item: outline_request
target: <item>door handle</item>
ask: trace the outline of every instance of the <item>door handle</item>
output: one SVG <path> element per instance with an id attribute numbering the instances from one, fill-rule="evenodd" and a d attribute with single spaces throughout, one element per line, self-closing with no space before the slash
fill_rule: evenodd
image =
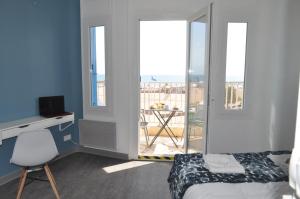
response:
<path id="1" fill-rule="evenodd" d="M 215 98 L 210 98 L 210 100 L 208 102 L 208 106 L 211 106 L 209 105 L 214 104 L 215 100 Z"/>

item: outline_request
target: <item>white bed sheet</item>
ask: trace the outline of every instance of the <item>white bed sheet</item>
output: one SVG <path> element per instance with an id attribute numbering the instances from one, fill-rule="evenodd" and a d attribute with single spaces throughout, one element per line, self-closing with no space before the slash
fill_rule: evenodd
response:
<path id="1" fill-rule="evenodd" d="M 183 199 L 282 199 L 282 195 L 291 194 L 292 191 L 287 182 L 272 182 L 267 184 L 259 183 L 239 183 L 235 184 L 225 183 L 210 183 L 194 185 L 189 188 L 184 195 Z"/>

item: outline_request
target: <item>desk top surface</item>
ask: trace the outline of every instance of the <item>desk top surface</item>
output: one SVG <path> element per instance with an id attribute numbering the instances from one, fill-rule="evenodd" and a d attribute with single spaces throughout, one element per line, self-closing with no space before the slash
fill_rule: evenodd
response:
<path id="1" fill-rule="evenodd" d="M 22 125 L 31 124 L 47 120 L 52 120 L 50 119 L 58 118 L 58 116 L 49 118 L 44 117 L 40 116 L 32 116 L 34 117 L 29 117 L 17 120 L 6 122 L 0 123 L 0 131 L 2 130 L 6 130 L 12 128 L 18 127 Z M 74 113 L 73 113 L 70 115 L 60 116 L 63 117 L 74 116 Z"/>

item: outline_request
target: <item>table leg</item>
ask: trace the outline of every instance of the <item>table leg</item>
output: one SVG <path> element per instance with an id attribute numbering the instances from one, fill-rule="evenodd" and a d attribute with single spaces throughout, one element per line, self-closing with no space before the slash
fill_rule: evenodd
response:
<path id="1" fill-rule="evenodd" d="M 152 140 L 150 144 L 149 145 L 150 148 L 154 143 L 158 136 L 160 135 L 164 128 L 162 126 L 160 129 Z"/>
<path id="2" fill-rule="evenodd" d="M 166 130 L 167 133 L 170 138 L 176 147 L 178 148 L 178 146 L 174 140 L 173 139 L 169 132 L 167 131 L 166 127 L 169 121 L 171 120 L 175 113 L 175 111 L 173 111 L 165 122 L 163 124 L 159 117 L 155 111 L 154 109 L 153 111 L 154 115 L 155 115 L 161 124 L 163 125 L 155 136 L 152 140 L 149 146 L 150 147 L 152 146 L 157 138 L 161 133 L 164 130 Z"/>
<path id="3" fill-rule="evenodd" d="M 168 123 L 166 126 L 172 134 L 173 136 L 176 140 L 178 143 L 178 141 L 177 137 L 168 125 Z M 177 111 L 171 111 L 173 112 L 169 115 L 168 119 L 170 116 L 171 118 L 172 119 L 176 112 Z M 164 120 L 164 119 L 160 113 L 158 111 L 159 116 L 160 114 L 161 119 L 165 124 L 166 120 Z M 166 131 L 168 130 L 166 129 L 165 129 Z M 162 125 L 162 122 L 161 123 Z"/>

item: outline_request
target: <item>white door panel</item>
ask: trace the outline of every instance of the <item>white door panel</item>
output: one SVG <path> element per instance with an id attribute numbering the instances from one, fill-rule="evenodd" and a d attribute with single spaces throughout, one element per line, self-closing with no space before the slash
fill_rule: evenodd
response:
<path id="1" fill-rule="evenodd" d="M 206 144 L 208 117 L 209 82 L 210 47 L 211 10 L 211 6 L 210 6 L 194 15 L 189 22 L 188 26 L 189 34 L 188 42 L 189 48 L 188 46 L 187 83 L 187 91 L 186 128 L 186 152 L 189 153 L 199 152 L 206 153 Z"/>

